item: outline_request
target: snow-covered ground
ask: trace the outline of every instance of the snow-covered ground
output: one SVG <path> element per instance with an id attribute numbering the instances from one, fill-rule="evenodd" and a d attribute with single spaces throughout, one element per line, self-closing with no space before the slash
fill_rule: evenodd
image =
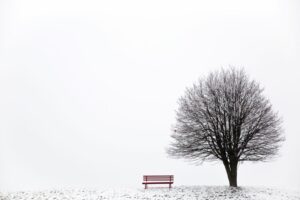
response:
<path id="1" fill-rule="evenodd" d="M 21 200 L 25 199 L 32 200 L 99 200 L 111 199 L 113 200 L 120 199 L 138 199 L 144 200 L 148 199 L 161 200 L 169 200 L 167 199 L 178 200 L 182 199 L 191 200 L 300 200 L 300 192 L 260 187 L 248 187 L 230 188 L 226 186 L 177 186 L 170 190 L 167 188 L 150 188 L 146 190 L 142 189 L 118 189 L 96 190 L 54 190 L 34 192 L 4 192 L 0 193 L 0 200 Z"/>

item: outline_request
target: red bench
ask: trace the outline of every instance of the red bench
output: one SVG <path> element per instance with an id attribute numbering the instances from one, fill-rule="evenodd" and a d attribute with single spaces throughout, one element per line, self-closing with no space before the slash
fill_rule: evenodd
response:
<path id="1" fill-rule="evenodd" d="M 145 185 L 145 189 L 149 188 L 148 187 L 147 185 L 150 184 L 169 184 L 169 188 L 171 188 L 171 184 L 173 184 L 174 180 L 174 176 L 172 175 L 144 175 L 143 178 L 143 183 L 141 183 Z"/>

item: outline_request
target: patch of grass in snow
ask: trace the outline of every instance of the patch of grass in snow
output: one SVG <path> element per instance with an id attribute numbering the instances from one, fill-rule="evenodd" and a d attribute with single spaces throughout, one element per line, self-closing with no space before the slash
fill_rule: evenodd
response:
<path id="1" fill-rule="evenodd" d="M 146 190 L 142 189 L 121 189 L 115 190 L 111 189 L 105 190 L 55 190 L 31 192 L 14 192 L 0 193 L 0 200 L 23 200 L 27 199 L 34 200 L 104 200 L 109 199 L 113 200 L 122 199 L 152 200 L 177 200 L 181 199 L 192 200 L 280 200 L 300 200 L 300 192 L 295 192 L 277 189 L 258 187 L 244 187 L 232 188 L 225 186 L 177 186 L 170 190 L 167 188 L 150 188 Z"/>

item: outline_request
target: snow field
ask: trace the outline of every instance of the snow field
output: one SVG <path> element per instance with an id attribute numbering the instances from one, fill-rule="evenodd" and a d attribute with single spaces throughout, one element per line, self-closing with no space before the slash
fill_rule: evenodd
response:
<path id="1" fill-rule="evenodd" d="M 54 190 L 30 192 L 4 192 L 0 193 L 0 200 L 73 200 L 105 200 L 109 199 L 114 200 L 138 199 L 143 200 L 178 200 L 182 199 L 187 200 L 300 200 L 300 192 L 260 187 L 245 187 L 231 188 L 227 186 L 177 186 L 170 190 L 167 188 L 150 188 L 146 190 L 142 189 L 118 189 L 96 190 L 90 190 L 86 189 L 80 190 Z"/>

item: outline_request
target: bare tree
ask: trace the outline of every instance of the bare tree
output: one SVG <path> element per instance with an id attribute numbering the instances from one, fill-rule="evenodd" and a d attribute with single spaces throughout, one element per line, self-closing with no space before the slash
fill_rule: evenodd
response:
<path id="1" fill-rule="evenodd" d="M 273 111 L 269 100 L 263 96 L 263 90 L 256 81 L 249 80 L 248 76 L 243 69 L 231 68 L 227 70 L 223 69 L 210 74 L 207 78 L 200 79 L 193 87 L 186 89 L 185 95 L 179 99 L 179 107 L 176 113 L 177 114 L 176 123 L 172 135 L 173 141 L 167 151 L 170 156 L 177 158 L 185 158 L 193 161 L 197 163 L 201 163 L 206 160 L 211 161 L 220 160 L 225 167 L 227 174 L 230 186 L 237 187 L 237 168 L 239 163 L 245 161 L 266 161 L 276 156 L 281 143 L 285 139 L 282 135 L 281 122 L 277 114 Z"/>

